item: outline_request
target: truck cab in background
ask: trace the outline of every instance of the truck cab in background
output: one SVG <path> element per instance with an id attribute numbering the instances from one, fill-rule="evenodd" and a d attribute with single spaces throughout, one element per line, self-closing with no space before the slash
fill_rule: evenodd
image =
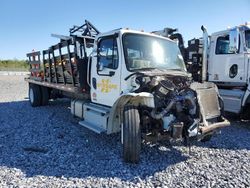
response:
<path id="1" fill-rule="evenodd" d="M 207 46 L 203 44 L 204 51 L 203 49 L 203 53 L 207 54 L 207 65 L 204 61 L 204 66 L 207 66 L 206 77 L 207 75 L 207 81 L 214 82 L 218 86 L 220 94 L 224 101 L 224 107 L 225 111 L 236 113 L 240 113 L 244 111 L 248 111 L 250 103 L 250 84 L 249 86 L 250 78 L 250 24 L 245 24 L 247 25 L 242 25 L 222 31 L 214 33 L 213 32 L 209 38 L 203 38 L 203 41 L 208 40 Z M 206 32 L 203 36 L 207 36 Z"/>
<path id="2" fill-rule="evenodd" d="M 157 31 L 153 31 L 153 33 L 178 41 L 177 42 L 187 67 L 187 71 L 191 73 L 194 80 L 200 82 L 206 81 L 215 83 L 224 102 L 224 111 L 241 114 L 243 118 L 250 119 L 250 85 L 249 87 L 250 79 L 250 23 L 246 23 L 243 25 L 237 26 L 233 28 L 229 28 L 225 30 L 213 33 L 209 36 L 205 27 L 201 27 L 203 34 L 203 38 L 195 38 L 188 41 L 188 46 L 184 47 L 184 41 L 182 36 L 177 29 L 167 28 Z"/>

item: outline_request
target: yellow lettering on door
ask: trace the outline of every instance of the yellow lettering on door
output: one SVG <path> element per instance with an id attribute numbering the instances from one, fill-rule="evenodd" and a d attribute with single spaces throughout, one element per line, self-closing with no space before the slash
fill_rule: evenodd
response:
<path id="1" fill-rule="evenodd" d="M 101 92 L 106 93 L 110 92 L 112 89 L 117 89 L 117 85 L 115 84 L 110 83 L 110 80 L 108 79 L 102 79 L 101 82 L 97 83 L 97 88 L 100 88 L 101 90 Z"/>

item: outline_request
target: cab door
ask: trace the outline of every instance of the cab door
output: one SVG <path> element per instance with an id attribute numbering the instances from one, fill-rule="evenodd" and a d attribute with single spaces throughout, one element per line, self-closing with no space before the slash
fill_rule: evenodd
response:
<path id="1" fill-rule="evenodd" d="M 91 73 L 91 101 L 100 104 L 108 106 L 112 106 L 117 99 L 119 98 L 121 89 L 120 88 L 121 65 L 119 62 L 120 58 L 119 57 L 119 50 L 118 35 L 112 35 L 110 36 L 100 37 L 97 42 L 97 54 L 92 58 Z"/>
<path id="2" fill-rule="evenodd" d="M 208 64 L 209 70 L 209 81 L 218 82 L 226 82 L 230 83 L 239 84 L 243 82 L 245 82 L 246 78 L 245 70 L 244 55 L 245 54 L 241 53 L 240 46 L 238 52 L 232 53 L 229 49 L 229 34 L 223 34 L 223 35 L 215 37 L 213 39 L 211 43 L 211 50 L 209 56 L 209 60 Z"/>

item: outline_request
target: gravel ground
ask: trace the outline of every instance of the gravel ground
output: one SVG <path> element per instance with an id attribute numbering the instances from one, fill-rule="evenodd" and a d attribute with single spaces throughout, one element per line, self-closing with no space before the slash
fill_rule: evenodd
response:
<path id="1" fill-rule="evenodd" d="M 173 146 L 156 145 L 152 146 L 143 146 L 140 164 L 136 165 L 127 164 L 122 161 L 121 154 L 121 146 L 119 140 L 119 135 L 108 136 L 104 135 L 98 135 L 82 127 L 77 124 L 78 120 L 74 118 L 70 115 L 69 100 L 58 100 L 50 102 L 49 106 L 43 107 L 33 108 L 29 105 L 27 97 L 27 85 L 24 81 L 24 76 L 0 76 L 0 187 L 158 187 L 250 187 L 250 126 L 250 122 L 242 122 L 232 121 L 232 126 L 224 129 L 210 141 L 205 143 L 198 143 L 193 146 L 191 155 L 189 155 L 187 148 L 177 144 Z"/>

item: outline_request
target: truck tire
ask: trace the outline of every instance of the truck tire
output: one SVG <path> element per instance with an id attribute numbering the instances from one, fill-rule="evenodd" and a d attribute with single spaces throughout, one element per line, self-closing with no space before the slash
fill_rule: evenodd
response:
<path id="1" fill-rule="evenodd" d="M 48 87 L 45 87 L 41 86 L 42 98 L 41 105 L 46 106 L 44 105 L 48 105 L 49 97 L 49 91 Z"/>
<path id="2" fill-rule="evenodd" d="M 123 157 L 125 162 L 133 163 L 137 163 L 139 162 L 141 147 L 141 133 L 140 120 L 140 116 L 138 110 L 135 106 L 125 106 L 124 110 L 123 119 L 123 129 L 122 133 L 123 139 Z"/>
<path id="3" fill-rule="evenodd" d="M 41 90 L 40 86 L 33 84 L 29 84 L 29 100 L 32 107 L 34 107 L 41 106 L 42 98 Z"/>

